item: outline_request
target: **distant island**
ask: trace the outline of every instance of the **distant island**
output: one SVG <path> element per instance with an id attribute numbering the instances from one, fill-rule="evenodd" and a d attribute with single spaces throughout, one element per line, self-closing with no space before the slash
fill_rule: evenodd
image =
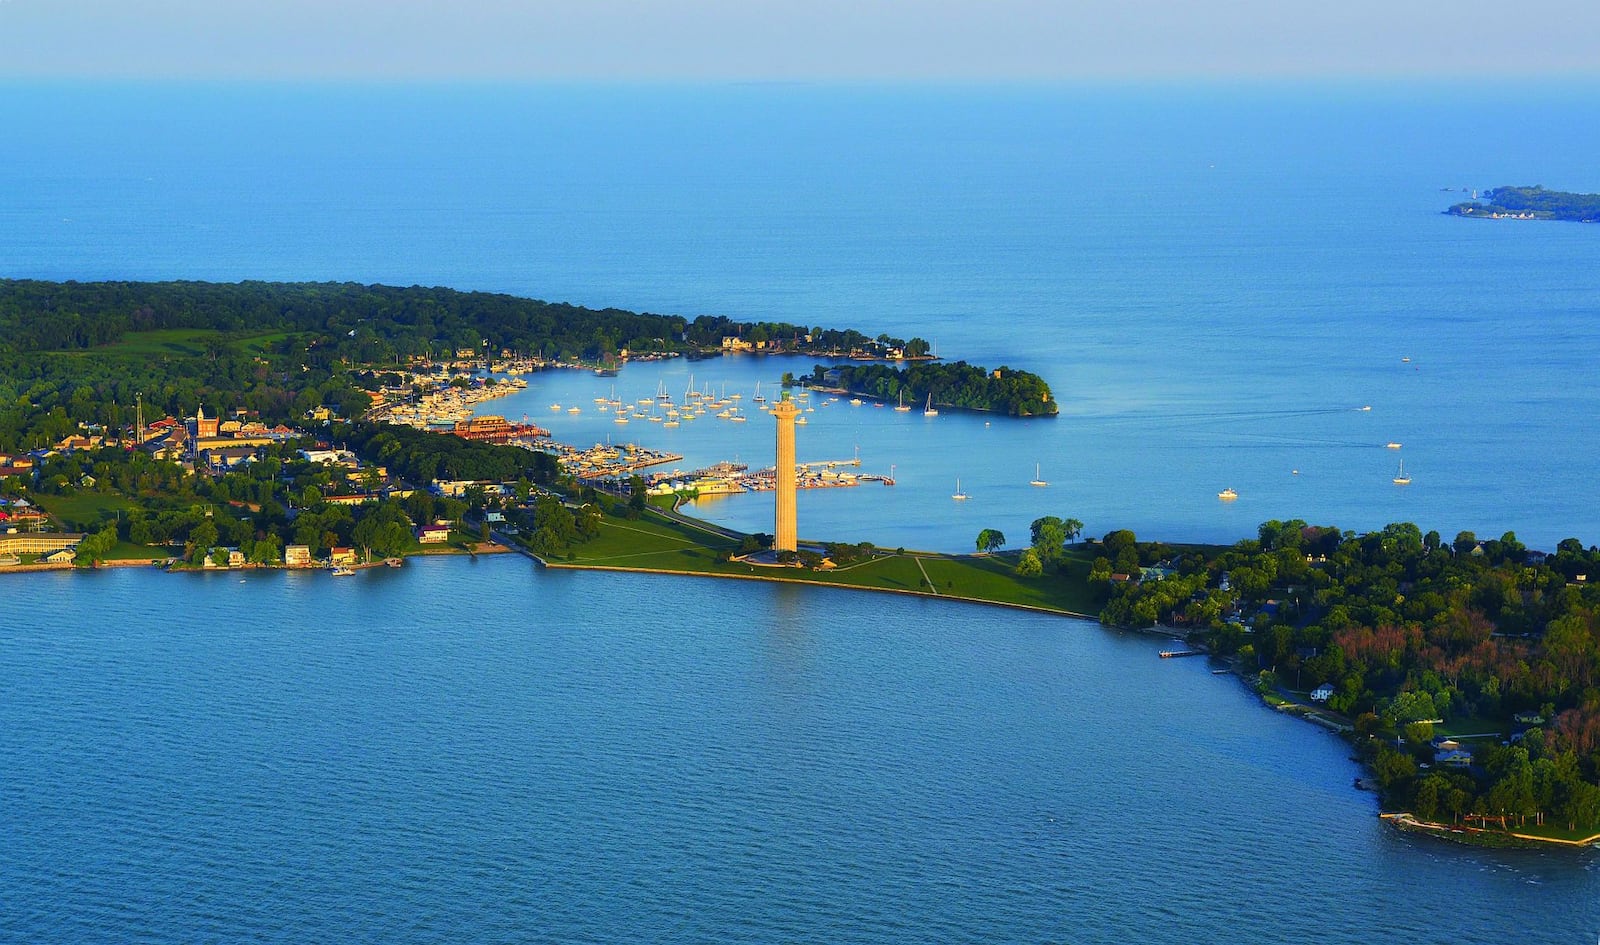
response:
<path id="1" fill-rule="evenodd" d="M 1480 200 L 1458 203 L 1445 210 L 1446 214 L 1479 219 L 1554 220 L 1580 222 L 1600 222 L 1600 194 L 1582 194 L 1548 190 L 1540 186 L 1525 187 L 1503 186 L 1486 191 Z"/>

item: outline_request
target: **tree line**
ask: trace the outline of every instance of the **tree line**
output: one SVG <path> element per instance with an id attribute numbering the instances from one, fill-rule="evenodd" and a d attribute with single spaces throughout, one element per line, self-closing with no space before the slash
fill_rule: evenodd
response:
<path id="1" fill-rule="evenodd" d="M 848 391 L 887 401 L 903 400 L 909 404 L 925 404 L 931 401 L 935 406 L 996 412 L 1021 417 L 1057 415 L 1058 407 L 1048 386 L 1042 378 L 1028 372 L 1002 367 L 992 371 L 963 361 L 949 362 L 915 362 L 904 368 L 881 364 L 842 365 L 838 366 L 816 365 L 809 379 L 812 386 L 829 386 L 828 377 L 837 371 L 838 386 Z"/>
<path id="2" fill-rule="evenodd" d="M 1171 572 L 1159 579 L 1115 584 L 1101 620 L 1116 625 L 1170 624 L 1200 637 L 1218 654 L 1232 654 L 1267 686 L 1305 692 L 1327 683 L 1329 708 L 1352 718 L 1374 756 L 1390 804 L 1416 806 L 1454 817 L 1555 815 L 1578 826 L 1600 827 L 1600 795 L 1589 791 L 1600 779 L 1600 590 L 1589 578 L 1600 577 L 1600 550 L 1569 537 L 1551 554 L 1531 552 L 1511 532 L 1485 540 L 1463 531 L 1452 540 L 1401 522 L 1370 533 L 1348 533 L 1295 520 L 1263 523 L 1256 538 L 1222 549 L 1178 549 L 1134 542 L 1113 552 L 1109 540 L 1095 567 L 1099 577 L 1114 567 L 1167 565 Z M 1490 751 L 1468 771 L 1444 772 L 1419 767 L 1433 762 L 1432 725 L 1440 720 L 1466 720 L 1520 739 L 1513 752 Z"/>

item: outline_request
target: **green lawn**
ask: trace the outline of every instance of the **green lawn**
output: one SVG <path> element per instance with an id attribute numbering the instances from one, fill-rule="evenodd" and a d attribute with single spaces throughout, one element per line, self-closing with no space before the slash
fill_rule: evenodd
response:
<path id="1" fill-rule="evenodd" d="M 734 561 L 718 562 L 717 552 L 735 547 L 732 541 L 679 522 L 649 516 L 631 521 L 608 517 L 602 520 L 600 537 L 574 548 L 570 561 L 559 554 L 550 559 L 555 564 L 680 571 L 717 575 L 765 577 L 816 584 L 927 593 L 929 580 L 938 595 L 1088 614 L 1097 614 L 1104 600 L 1086 582 L 1088 562 L 1072 559 L 1067 577 L 1055 575 L 1031 579 L 1016 578 L 1009 558 L 886 553 L 867 562 L 847 565 L 827 572 L 795 568 L 762 568 Z"/>
<path id="2" fill-rule="evenodd" d="M 175 549 L 159 546 L 149 546 L 133 544 L 121 540 L 106 556 L 106 560 L 152 560 L 165 559 L 181 553 L 181 548 Z"/>
<path id="3" fill-rule="evenodd" d="M 204 354 L 207 342 L 212 339 L 227 340 L 229 344 L 246 353 L 260 353 L 268 346 L 291 336 L 291 332 L 262 332 L 232 335 L 213 329 L 166 329 L 125 333 L 118 342 L 87 351 L 79 349 L 53 353 L 75 355 L 92 353 L 134 357 L 149 357 L 170 356 L 191 357 Z"/>
<path id="4" fill-rule="evenodd" d="M 1530 822 L 1524 827 L 1511 826 L 1512 832 L 1538 837 L 1577 842 L 1592 840 L 1598 833 L 1593 829 L 1567 830 L 1565 822 L 1560 822 L 1552 817 L 1547 817 L 1545 825 L 1539 826 Z"/>
<path id="5" fill-rule="evenodd" d="M 125 512 L 139 507 L 136 503 L 121 494 L 85 492 L 71 495 L 34 495 L 33 499 L 64 526 L 75 531 L 98 531 L 106 521 L 115 519 L 118 511 Z"/>

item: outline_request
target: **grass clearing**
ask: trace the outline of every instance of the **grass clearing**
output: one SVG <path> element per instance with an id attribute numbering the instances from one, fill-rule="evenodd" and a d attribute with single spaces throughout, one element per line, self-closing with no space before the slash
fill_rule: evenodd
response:
<path id="1" fill-rule="evenodd" d="M 119 511 L 124 513 L 140 507 L 135 502 L 120 494 L 84 492 L 71 495 L 34 494 L 33 500 L 70 530 L 85 532 L 98 531 L 108 521 L 115 520 Z"/>
<path id="2" fill-rule="evenodd" d="M 1087 582 L 1088 561 L 1070 559 L 1067 577 L 1052 575 L 1032 579 L 1015 577 L 1014 562 L 1002 556 L 957 556 L 916 553 L 884 553 L 867 561 L 822 572 L 799 568 L 760 567 L 736 561 L 718 561 L 718 553 L 736 548 L 734 541 L 679 521 L 647 516 L 636 520 L 602 519 L 600 536 L 573 549 L 569 559 L 559 554 L 550 558 L 554 565 L 686 572 L 713 575 L 756 577 L 791 582 L 926 594 L 1080 614 L 1096 614 L 1104 600 Z"/>
<path id="3" fill-rule="evenodd" d="M 208 342 L 223 341 L 230 347 L 248 354 L 259 354 L 272 345 L 291 337 L 296 333 L 280 331 L 270 331 L 246 333 L 229 333 L 214 329 L 163 329 L 158 330 L 126 332 L 118 342 L 91 349 L 75 349 L 51 353 L 77 356 L 96 354 L 126 357 L 196 357 L 206 353 Z"/>

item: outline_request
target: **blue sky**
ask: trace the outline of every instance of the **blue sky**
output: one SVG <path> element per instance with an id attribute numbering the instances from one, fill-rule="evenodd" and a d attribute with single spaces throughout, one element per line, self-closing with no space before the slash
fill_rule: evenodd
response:
<path id="1" fill-rule="evenodd" d="M 1011 0 L 522 0 L 0 0 L 0 76 L 484 80 L 1138 80 L 1232 78 L 1596 76 L 1600 68 L 1600 2 L 1589 0 Z"/>

